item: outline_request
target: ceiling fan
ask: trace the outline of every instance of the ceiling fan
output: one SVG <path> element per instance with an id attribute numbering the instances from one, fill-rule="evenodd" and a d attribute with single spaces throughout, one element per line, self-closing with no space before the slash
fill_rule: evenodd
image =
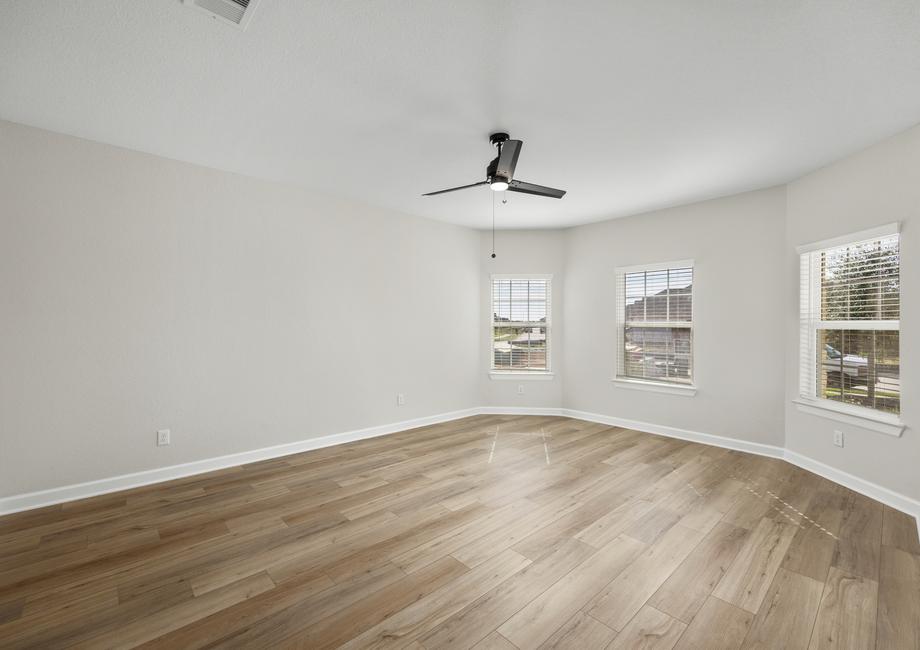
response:
<path id="1" fill-rule="evenodd" d="M 510 140 L 508 133 L 493 133 L 489 138 L 492 145 L 497 148 L 498 154 L 488 165 L 486 169 L 486 180 L 470 184 L 423 194 L 423 196 L 431 196 L 483 185 L 489 185 L 493 191 L 506 191 L 516 192 L 559 199 L 565 195 L 567 191 L 521 181 L 514 179 L 514 173 L 522 144 L 522 140 Z"/>

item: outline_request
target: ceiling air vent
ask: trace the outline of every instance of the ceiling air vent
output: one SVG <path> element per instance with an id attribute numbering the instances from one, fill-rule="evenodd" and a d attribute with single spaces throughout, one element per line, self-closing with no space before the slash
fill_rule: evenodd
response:
<path id="1" fill-rule="evenodd" d="M 184 0 L 185 3 L 206 13 L 213 18 L 245 30 L 257 5 L 260 0 Z"/>

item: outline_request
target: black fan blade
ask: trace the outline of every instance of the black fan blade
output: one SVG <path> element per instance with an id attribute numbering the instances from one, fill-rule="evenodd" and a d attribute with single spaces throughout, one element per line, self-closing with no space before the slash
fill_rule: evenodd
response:
<path id="1" fill-rule="evenodd" d="M 477 186 L 484 185 L 488 183 L 488 181 L 481 181 L 476 183 L 432 192 L 421 195 L 424 196 L 431 196 L 451 192 Z"/>
<path id="2" fill-rule="evenodd" d="M 566 194 L 567 191 L 515 180 L 512 180 L 509 184 L 508 191 L 518 192 L 528 194 L 560 199 Z"/>
<path id="3" fill-rule="evenodd" d="M 497 162 L 496 175 L 504 177 L 508 179 L 512 179 L 521 149 L 522 141 L 518 140 L 507 140 L 502 143 L 499 157 Z"/>

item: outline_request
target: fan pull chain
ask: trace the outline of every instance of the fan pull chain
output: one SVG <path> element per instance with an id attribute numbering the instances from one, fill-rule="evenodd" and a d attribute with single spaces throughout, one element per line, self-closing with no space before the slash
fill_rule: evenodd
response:
<path id="1" fill-rule="evenodd" d="M 495 246 L 495 192 L 491 192 L 492 196 L 492 247 L 491 258 L 496 259 Z"/>

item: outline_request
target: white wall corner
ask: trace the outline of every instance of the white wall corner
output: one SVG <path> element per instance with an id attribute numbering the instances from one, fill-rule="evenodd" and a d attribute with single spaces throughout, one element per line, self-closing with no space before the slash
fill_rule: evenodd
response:
<path id="1" fill-rule="evenodd" d="M 564 409 L 556 407 L 503 407 L 487 406 L 478 408 L 479 414 L 500 415 L 522 415 L 545 416 L 564 416 Z"/>

